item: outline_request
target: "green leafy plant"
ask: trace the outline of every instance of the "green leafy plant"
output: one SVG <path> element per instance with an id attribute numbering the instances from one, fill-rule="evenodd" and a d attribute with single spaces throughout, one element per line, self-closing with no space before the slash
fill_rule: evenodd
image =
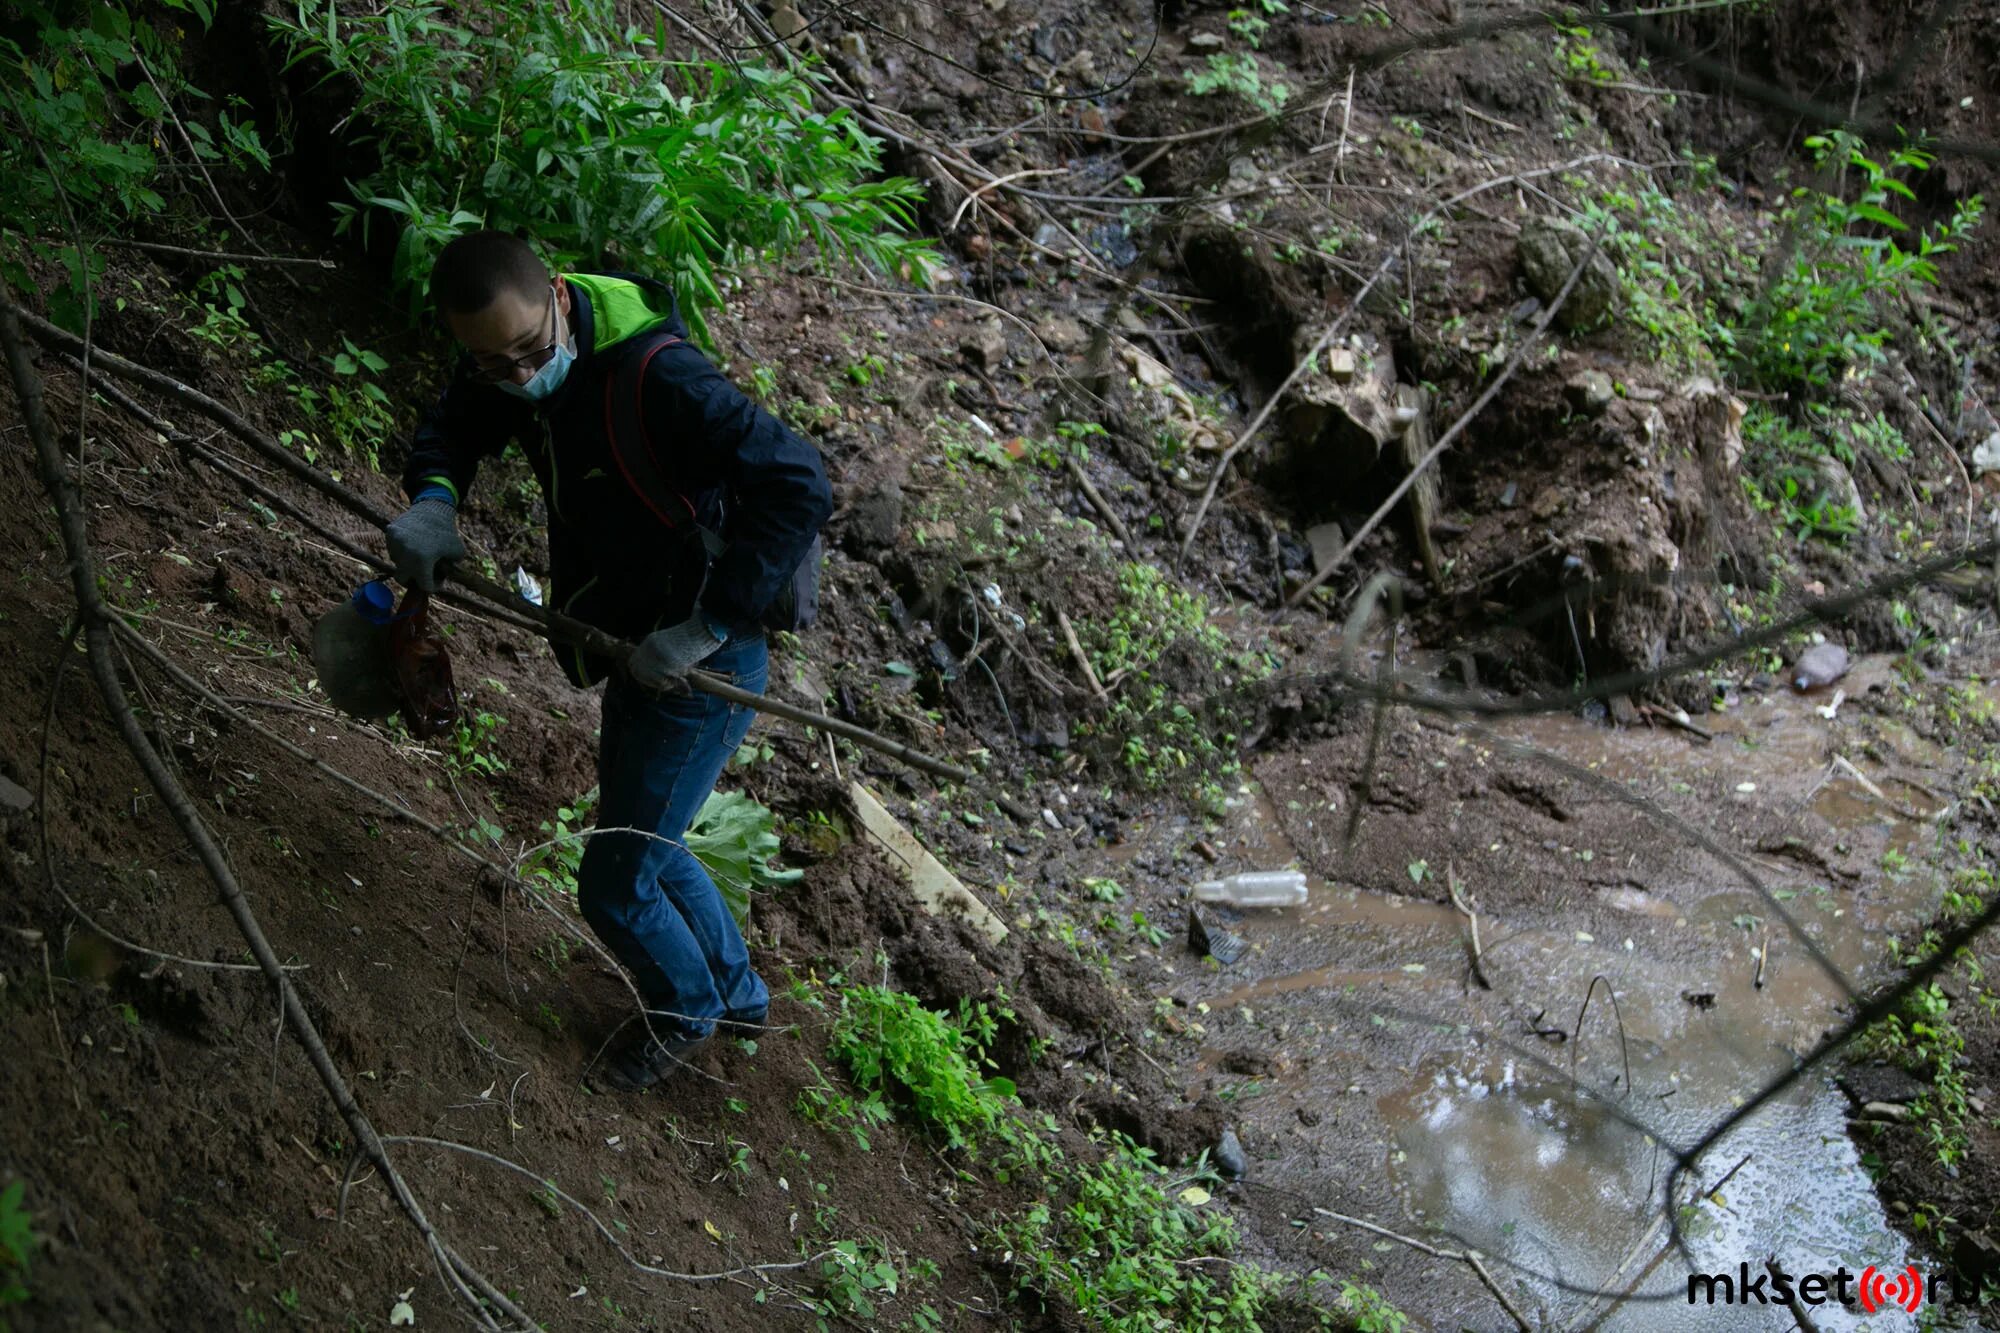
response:
<path id="1" fill-rule="evenodd" d="M 25 1182 L 17 1178 L 0 1190 L 0 1307 L 25 1302 L 30 1297 L 26 1282 L 31 1256 L 38 1241 L 30 1216 L 22 1206 L 25 1193 Z M 0 1316 L 0 1333 L 4 1333 L 8 1321 Z"/>
<path id="2" fill-rule="evenodd" d="M 444 739 L 442 748 L 446 764 L 456 773 L 493 777 L 507 770 L 508 765 L 491 746 L 500 727 L 508 720 L 503 716 L 484 709 L 468 709 L 463 712 L 450 735 Z"/>
<path id="3" fill-rule="evenodd" d="M 869 1321 L 878 1317 L 877 1301 L 884 1297 L 894 1297 L 898 1293 L 901 1275 L 880 1242 L 872 1240 L 840 1240 L 831 1245 L 829 1256 L 820 1263 L 821 1299 L 817 1304 L 823 1328 L 827 1319 L 840 1317 Z"/>
<path id="4" fill-rule="evenodd" d="M 1226 93 L 1235 95 L 1265 114 L 1274 116 L 1280 112 L 1290 95 L 1290 88 L 1282 82 L 1265 83 L 1255 57 L 1247 53 L 1217 53 L 1208 54 L 1205 68 L 1184 72 L 1189 92 L 1197 97 Z"/>
<path id="5" fill-rule="evenodd" d="M 1259 47 L 1270 26 L 1269 20 L 1264 15 L 1288 12 L 1288 5 L 1281 0 L 1260 0 L 1260 12 L 1245 8 L 1234 8 L 1228 11 L 1227 23 L 1232 33 L 1246 41 L 1253 49 Z"/>
<path id="6" fill-rule="evenodd" d="M 919 1118 L 954 1148 L 970 1148 L 999 1124 L 1015 1089 L 1008 1079 L 981 1076 L 974 1064 L 984 1060 L 982 1043 L 957 1022 L 924 1007 L 906 993 L 859 985 L 842 991 L 829 1049 L 848 1069 L 858 1086 L 866 1093 L 898 1092 L 907 1095 Z M 992 1017 L 983 1004 L 966 1008 L 966 1015 L 990 1024 Z"/>
<path id="7" fill-rule="evenodd" d="M 91 286 L 102 272 L 103 258 L 72 239 L 53 243 L 51 234 L 124 232 L 135 218 L 161 214 L 167 204 L 159 189 L 159 145 L 176 141 L 178 131 L 168 127 L 171 98 L 210 100 L 182 77 L 177 56 L 182 44 L 114 2 L 74 6 L 27 0 L 9 9 L 13 22 L 0 35 L 0 149 L 0 275 L 19 290 L 29 288 L 25 257 L 58 265 L 67 280 L 51 297 L 52 320 L 80 332 Z M 234 118 L 239 101 L 214 106 L 217 132 L 195 117 L 183 120 L 197 160 L 269 168 L 269 158 L 253 126 Z M 205 30 L 214 17 L 212 0 L 162 0 L 163 8 L 192 14 Z"/>
<path id="8" fill-rule="evenodd" d="M 667 58 L 680 45 L 661 20 L 653 31 L 621 26 L 613 0 L 584 0 L 558 7 L 527 0 L 498 0 L 481 8 L 479 29 L 453 24 L 442 6 L 422 0 L 391 0 L 364 15 L 301 0 L 293 14 L 270 17 L 298 60 L 313 60 L 351 87 L 354 132 L 368 136 L 380 165 L 349 185 L 351 200 L 335 203 L 339 230 L 385 221 L 401 228 L 392 271 L 416 311 L 422 307 L 432 257 L 453 236 L 484 225 L 534 236 L 558 268 L 608 258 L 661 272 L 673 281 L 696 336 L 707 338 L 704 311 L 723 304 L 717 270 L 746 258 L 814 247 L 823 257 L 856 260 L 923 279 L 933 265 L 933 247 L 909 234 L 919 187 L 907 178 L 878 179 L 880 145 L 846 109 L 822 110 L 813 102 L 819 75 L 810 62 L 794 73 L 746 63 L 691 63 Z"/>
<path id="9" fill-rule="evenodd" d="M 1805 139 L 1819 166 L 1857 181 L 1851 196 L 1801 185 L 1781 216 L 1789 236 L 1766 290 L 1749 304 L 1736 337 L 1741 370 L 1763 388 L 1781 391 L 1824 390 L 1849 368 L 1868 370 L 1881 362 L 1888 331 L 1876 309 L 1876 301 L 1897 297 L 1917 284 L 1937 284 L 1936 256 L 1949 252 L 1977 227 L 1984 205 L 1978 196 L 1958 201 L 1949 220 L 1916 232 L 1893 210 L 1917 198 L 1903 176 L 1927 172 L 1934 158 L 1917 146 L 1899 147 L 1878 163 L 1855 135 L 1838 130 Z"/>
<path id="10" fill-rule="evenodd" d="M 529 852 L 522 862 L 521 872 L 524 877 L 563 894 L 573 900 L 576 892 L 576 877 L 583 851 L 581 831 L 591 818 L 598 800 L 598 789 L 593 787 L 568 805 L 558 807 L 554 819 L 539 824 L 545 842 Z M 567 963 L 568 949 L 562 949 L 561 962 Z"/>
<path id="11" fill-rule="evenodd" d="M 1146 790 L 1179 789 L 1213 811 L 1219 813 L 1223 780 L 1233 777 L 1239 768 L 1227 709 L 1204 719 L 1181 701 L 1183 691 L 1160 676 L 1161 663 L 1173 652 L 1200 672 L 1234 672 L 1239 679 L 1258 679 L 1270 673 L 1270 660 L 1258 654 L 1236 654 L 1226 637 L 1214 626 L 1206 600 L 1170 583 L 1155 567 L 1131 562 L 1120 567 L 1118 608 L 1108 619 L 1080 619 L 1075 628 L 1100 680 L 1121 683 L 1105 716 L 1078 728 L 1080 734 L 1108 738 L 1131 776 Z"/>
<path id="12" fill-rule="evenodd" d="M 782 869 L 773 862 L 781 847 L 771 810 L 739 792 L 711 792 L 683 837 L 684 846 L 699 859 L 717 885 L 739 925 L 747 924 L 751 895 L 770 887 L 795 882 L 803 873 L 800 869 Z"/>

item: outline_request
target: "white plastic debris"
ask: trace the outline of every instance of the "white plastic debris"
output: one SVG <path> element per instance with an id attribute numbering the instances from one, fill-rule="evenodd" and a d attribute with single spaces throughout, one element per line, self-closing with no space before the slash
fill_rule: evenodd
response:
<path id="1" fill-rule="evenodd" d="M 522 598 L 537 606 L 543 605 L 543 592 L 539 581 L 523 567 L 517 565 L 514 576 L 516 590 Z"/>
<path id="2" fill-rule="evenodd" d="M 2000 429 L 1990 434 L 1974 449 L 1971 459 L 1974 469 L 1982 473 L 2000 471 Z"/>
<path id="3" fill-rule="evenodd" d="M 1844 691 L 1837 689 L 1829 703 L 1819 706 L 1815 710 L 1821 718 L 1831 721 L 1835 719 L 1839 708 L 1845 697 Z"/>

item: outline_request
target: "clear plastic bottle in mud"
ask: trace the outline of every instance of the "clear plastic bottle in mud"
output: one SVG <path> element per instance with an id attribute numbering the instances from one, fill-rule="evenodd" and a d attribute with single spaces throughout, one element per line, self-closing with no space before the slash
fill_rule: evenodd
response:
<path id="1" fill-rule="evenodd" d="M 1226 904 L 1241 907 L 1285 907 L 1302 905 L 1308 899 L 1305 873 L 1295 870 L 1277 871 L 1242 872 L 1220 880 L 1199 881 L 1193 886 L 1194 897 L 1199 901 Z"/>

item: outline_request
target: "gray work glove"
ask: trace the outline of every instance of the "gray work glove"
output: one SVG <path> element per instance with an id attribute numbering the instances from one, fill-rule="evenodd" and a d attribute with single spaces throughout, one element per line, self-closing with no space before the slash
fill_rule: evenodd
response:
<path id="1" fill-rule="evenodd" d="M 456 530 L 454 505 L 442 499 L 432 497 L 419 500 L 385 528 L 387 548 L 398 580 L 407 586 L 428 592 L 436 590 L 436 564 L 441 560 L 455 560 L 465 557 L 465 548 Z"/>
<path id="2" fill-rule="evenodd" d="M 721 646 L 721 641 L 712 633 L 703 617 L 698 613 L 683 622 L 648 635 L 633 652 L 627 664 L 628 671 L 637 683 L 651 690 L 671 689 L 679 685 L 685 672 L 709 656 Z"/>

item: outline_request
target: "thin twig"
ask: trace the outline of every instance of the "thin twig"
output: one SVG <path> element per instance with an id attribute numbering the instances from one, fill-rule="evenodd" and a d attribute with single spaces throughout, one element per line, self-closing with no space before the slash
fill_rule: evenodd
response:
<path id="1" fill-rule="evenodd" d="M 1113 533 L 1123 545 L 1129 557 L 1137 557 L 1137 548 L 1131 534 L 1120 517 L 1094 485 L 1076 459 L 1066 454 L 1063 460 L 1066 468 L 1097 512 L 1103 517 Z"/>
<path id="2" fill-rule="evenodd" d="M 1365 1220 L 1315 1206 L 1311 1209 L 1315 1214 L 1380 1235 L 1440 1259 L 1467 1263 L 1523 1333 L 1533 1333 L 1533 1327 L 1491 1275 L 1476 1252 L 1445 1250 Z"/>
<path id="3" fill-rule="evenodd" d="M 212 251 L 123 238 L 104 237 L 97 240 L 98 244 L 144 251 L 250 264 L 287 264 L 332 269 L 338 267 L 337 262 L 331 259 Z"/>
<path id="4" fill-rule="evenodd" d="M 1073 656 L 1079 665 L 1090 688 L 1100 701 L 1109 702 L 1109 696 L 1104 686 L 1100 681 L 1065 612 L 1059 609 L 1056 613 L 1059 627 Z"/>
<path id="5" fill-rule="evenodd" d="M 463 1143 L 424 1136 L 383 1136 L 386 1144 L 412 1144 L 440 1148 L 464 1154 L 522 1175 L 581 1213 L 632 1267 L 652 1276 L 687 1282 L 706 1282 L 736 1279 L 745 1274 L 795 1270 L 807 1266 L 833 1252 L 825 1251 L 798 1261 L 756 1263 L 724 1271 L 705 1273 L 684 1273 L 656 1267 L 638 1260 L 595 1213 L 548 1178 L 540 1175 L 511 1160 Z"/>
<path id="6" fill-rule="evenodd" d="M 1472 974 L 1482 989 L 1492 990 L 1491 983 L 1484 971 L 1477 913 L 1461 895 L 1461 888 L 1455 869 L 1455 863 L 1447 861 L 1447 884 L 1452 904 L 1468 918 L 1470 932 L 1469 941 Z"/>
<path id="7" fill-rule="evenodd" d="M 1705 741 L 1712 743 L 1715 739 L 1714 733 L 1692 722 L 1682 711 L 1670 710 L 1651 704 L 1642 704 L 1639 709 L 1644 715 L 1659 720 L 1689 733 Z"/>

